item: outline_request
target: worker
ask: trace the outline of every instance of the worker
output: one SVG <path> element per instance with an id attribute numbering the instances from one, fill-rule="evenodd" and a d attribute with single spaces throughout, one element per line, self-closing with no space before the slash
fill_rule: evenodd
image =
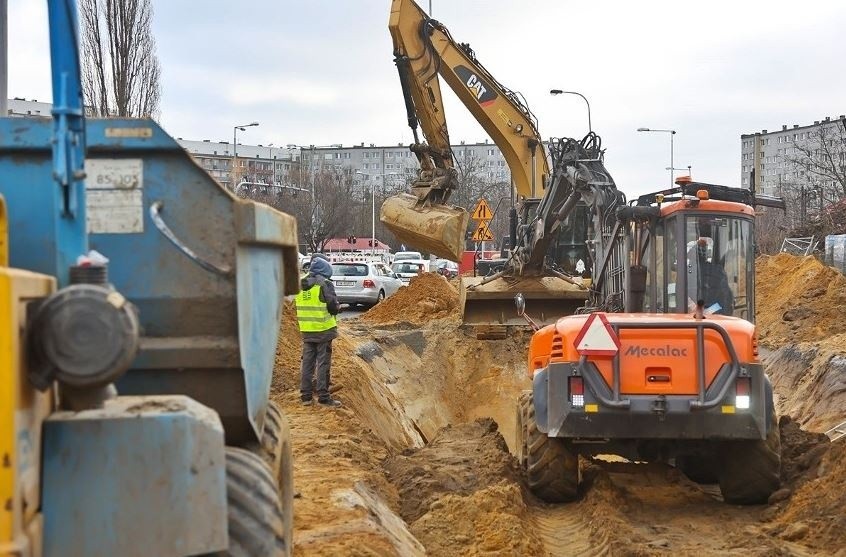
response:
<path id="1" fill-rule="evenodd" d="M 734 296 L 730 288 L 726 271 L 720 263 L 708 260 L 708 245 L 710 238 L 700 237 L 690 249 L 688 255 L 688 292 L 690 297 L 694 302 L 703 301 L 705 309 L 714 308 L 711 312 L 723 315 L 732 315 L 734 310 Z"/>
<path id="2" fill-rule="evenodd" d="M 315 367 L 317 370 L 316 387 L 319 404 L 329 407 L 340 407 L 341 402 L 332 398 L 330 390 L 331 343 L 337 336 L 337 323 L 336 316 L 340 311 L 340 304 L 331 281 L 332 267 L 327 257 L 322 254 L 313 254 L 308 274 L 301 282 L 301 291 L 296 297 L 295 302 L 299 329 L 302 335 L 303 347 L 301 366 L 301 399 L 304 406 L 313 404 L 313 386 Z"/>

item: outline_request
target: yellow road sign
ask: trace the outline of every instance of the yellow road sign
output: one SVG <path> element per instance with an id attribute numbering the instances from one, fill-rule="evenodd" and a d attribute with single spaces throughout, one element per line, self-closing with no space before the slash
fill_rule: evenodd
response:
<path id="1" fill-rule="evenodd" d="M 487 203 L 485 199 L 480 199 L 474 210 L 472 214 L 472 219 L 478 221 L 488 221 L 492 219 L 493 213 L 490 207 Z"/>
<path id="2" fill-rule="evenodd" d="M 473 241 L 492 241 L 494 237 L 488 225 L 488 221 L 480 221 L 472 237 Z"/>

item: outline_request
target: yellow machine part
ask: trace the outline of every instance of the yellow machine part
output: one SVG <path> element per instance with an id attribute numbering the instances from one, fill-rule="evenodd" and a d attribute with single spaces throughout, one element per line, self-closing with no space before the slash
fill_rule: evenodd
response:
<path id="1" fill-rule="evenodd" d="M 588 297 L 588 280 L 581 285 L 553 276 L 500 277 L 486 284 L 479 286 L 485 277 L 462 277 L 459 290 L 459 301 L 464 324 L 478 326 L 516 325 L 523 326 L 527 324 L 526 320 L 517 314 L 514 298 L 520 292 L 526 300 L 526 314 L 539 325 L 552 324 L 560 317 L 574 314 L 577 308 L 583 306 Z"/>
<path id="2" fill-rule="evenodd" d="M 52 410 L 52 392 L 41 393 L 32 388 L 27 381 L 26 372 L 24 335 L 28 304 L 48 296 L 55 291 L 55 278 L 8 267 L 5 204 L 0 196 L 0 304 L 0 504 L 0 556 L 17 555 L 38 557 L 41 553 L 40 476 L 41 427 L 44 419 Z"/>
<path id="3" fill-rule="evenodd" d="M 380 221 L 404 244 L 452 261 L 460 261 L 465 245 L 464 239 L 470 215 L 463 208 L 444 205 L 418 206 L 418 198 L 413 195 L 404 193 L 386 199 L 381 208 Z"/>

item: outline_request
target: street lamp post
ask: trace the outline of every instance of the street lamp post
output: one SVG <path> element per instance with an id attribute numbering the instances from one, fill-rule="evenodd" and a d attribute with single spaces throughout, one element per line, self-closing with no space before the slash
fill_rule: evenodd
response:
<path id="1" fill-rule="evenodd" d="M 692 166 L 688 165 L 687 167 L 677 168 L 679 167 L 665 167 L 665 170 L 682 171 L 687 171 L 689 178 L 691 175 L 691 170 Z"/>
<path id="2" fill-rule="evenodd" d="M 272 184 L 276 184 L 276 167 L 272 154 L 272 149 L 274 145 L 274 143 L 270 143 L 268 146 L 269 152 L 269 161 L 272 167 Z"/>
<path id="3" fill-rule="evenodd" d="M 592 132 L 592 128 L 590 108 L 589 102 L 587 98 L 582 94 L 578 92 L 572 91 L 565 91 L 558 89 L 554 89 L 550 90 L 550 95 L 556 96 L 562 94 L 569 94 L 576 95 L 582 98 L 585 102 L 587 106 L 588 115 L 588 119 L 589 133 Z"/>
<path id="4" fill-rule="evenodd" d="M 674 184 L 674 135 L 676 134 L 676 130 L 670 129 L 654 129 L 643 127 L 637 128 L 637 132 L 653 132 L 668 133 L 670 136 L 670 164 L 669 168 L 670 176 L 670 187 L 672 188 Z"/>
<path id="5" fill-rule="evenodd" d="M 246 127 L 251 127 L 258 126 L 259 122 L 255 121 L 248 124 L 243 125 L 239 125 L 233 126 L 233 191 L 237 182 L 236 170 L 237 160 L 237 130 L 246 131 Z"/>

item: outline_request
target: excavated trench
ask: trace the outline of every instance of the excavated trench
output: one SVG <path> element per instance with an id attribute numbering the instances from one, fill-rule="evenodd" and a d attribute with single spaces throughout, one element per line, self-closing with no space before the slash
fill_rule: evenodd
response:
<path id="1" fill-rule="evenodd" d="M 782 419 L 784 489 L 769 506 L 742 507 L 723 504 L 716 486 L 699 486 L 668 465 L 582 460 L 583 488 L 578 502 L 548 506 L 528 493 L 511 452 L 515 436 L 515 400 L 530 384 L 525 374 L 526 333 L 500 341 L 481 341 L 464 334 L 457 319 L 455 289 L 437 275 L 424 275 L 360 318 L 342 322 L 340 338 L 334 343 L 332 379 L 345 406 L 337 410 L 300 406 L 298 399 L 300 341 L 292 311 L 286 308 L 272 396 L 282 404 L 291 422 L 295 460 L 295 555 L 660 555 L 698 553 L 708 555 L 846 555 L 846 442 L 830 448 L 826 436 L 810 434 L 799 427 L 824 430 L 843 406 L 844 375 L 838 371 L 845 352 L 831 355 L 812 337 L 803 340 L 809 345 L 770 345 L 769 363 L 782 411 L 795 417 Z M 807 402 L 808 397 L 826 397 L 825 405 Z"/>

